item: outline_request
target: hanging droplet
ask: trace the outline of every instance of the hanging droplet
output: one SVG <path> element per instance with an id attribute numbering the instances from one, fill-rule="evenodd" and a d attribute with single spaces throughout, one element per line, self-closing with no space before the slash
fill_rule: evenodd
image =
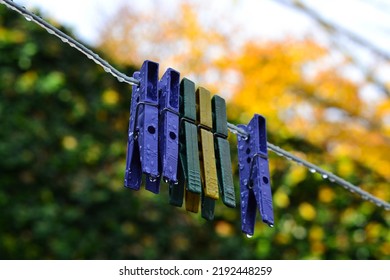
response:
<path id="1" fill-rule="evenodd" d="M 61 37 L 62 42 L 67 43 L 68 41 L 68 39 L 66 38 Z"/>
<path id="2" fill-rule="evenodd" d="M 312 168 L 308 170 L 312 173 L 316 173 L 316 169 Z"/>
<path id="3" fill-rule="evenodd" d="M 165 177 L 164 176 L 163 180 L 166 184 L 167 183 L 170 181 Z"/>
<path id="4" fill-rule="evenodd" d="M 322 174 L 322 178 L 324 179 L 328 179 L 328 175 L 326 174 Z"/>
<path id="5" fill-rule="evenodd" d="M 269 224 L 269 227 L 273 228 L 274 226 L 274 224 Z"/>
<path id="6" fill-rule="evenodd" d="M 125 81 L 124 78 L 120 77 L 119 77 L 116 79 L 120 82 L 124 82 Z"/>
<path id="7" fill-rule="evenodd" d="M 27 21 L 32 21 L 32 17 L 28 15 L 26 15 L 25 18 Z"/>
<path id="8" fill-rule="evenodd" d="M 248 238 L 252 238 L 254 236 L 250 234 L 246 234 L 247 239 Z"/>
<path id="9" fill-rule="evenodd" d="M 330 182 L 335 182 L 335 179 L 331 178 L 329 178 Z"/>
<path id="10" fill-rule="evenodd" d="M 157 181 L 157 178 L 153 176 L 149 176 L 149 181 L 153 183 Z"/>

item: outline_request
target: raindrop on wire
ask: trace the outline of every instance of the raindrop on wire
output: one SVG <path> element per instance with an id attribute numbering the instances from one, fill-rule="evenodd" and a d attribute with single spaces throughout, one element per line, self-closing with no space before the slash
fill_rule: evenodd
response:
<path id="1" fill-rule="evenodd" d="M 246 234 L 246 237 L 250 239 L 251 238 L 254 236 L 250 234 Z"/>
<path id="2" fill-rule="evenodd" d="M 316 173 L 316 169 L 312 168 L 308 170 L 312 173 Z"/>

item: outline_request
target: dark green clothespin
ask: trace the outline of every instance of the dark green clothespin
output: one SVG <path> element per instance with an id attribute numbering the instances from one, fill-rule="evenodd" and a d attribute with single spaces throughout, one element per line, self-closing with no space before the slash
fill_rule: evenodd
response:
<path id="1" fill-rule="evenodd" d="M 213 132 L 212 130 L 213 126 L 211 99 L 210 92 L 204 88 L 200 87 L 196 91 L 197 107 L 197 115 L 199 123 L 199 136 L 198 134 L 200 156 L 201 170 L 203 189 L 202 196 L 201 211 L 202 217 L 208 220 L 212 220 L 214 217 L 215 200 L 219 199 L 218 180 L 216 166 L 215 152 Z"/>
<path id="2" fill-rule="evenodd" d="M 219 187 L 224 204 L 229 207 L 236 208 L 236 202 L 232 171 L 230 149 L 229 143 L 227 139 L 228 135 L 227 119 L 226 112 L 226 103 L 224 99 L 218 95 L 214 95 L 212 99 L 213 123 L 213 129 L 215 140 L 215 152 Z"/>
<path id="3" fill-rule="evenodd" d="M 196 120 L 197 116 L 196 111 L 196 107 L 195 86 L 193 82 L 185 78 L 180 82 L 180 121 L 179 144 L 179 157 L 178 180 L 178 184 L 170 184 L 170 204 L 177 206 L 181 206 L 183 202 L 183 194 L 185 191 L 186 210 L 197 213 L 199 207 L 200 195 L 202 191 L 200 165 L 199 160 L 197 127 Z"/>

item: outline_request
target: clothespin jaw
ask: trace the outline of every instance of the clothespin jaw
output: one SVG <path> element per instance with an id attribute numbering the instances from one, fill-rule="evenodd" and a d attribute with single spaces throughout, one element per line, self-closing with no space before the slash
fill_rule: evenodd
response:
<path id="1" fill-rule="evenodd" d="M 214 95 L 212 98 L 213 124 L 213 128 L 215 139 L 215 152 L 217 168 L 218 182 L 220 191 L 224 204 L 229 207 L 234 208 L 236 207 L 236 202 L 231 161 L 230 147 L 229 143 L 227 139 L 228 135 L 227 119 L 226 112 L 226 103 L 224 99 L 218 95 Z"/>
<path id="2" fill-rule="evenodd" d="M 199 142 L 200 159 L 202 184 L 203 184 L 202 202 L 202 217 L 208 220 L 212 220 L 214 217 L 214 212 L 215 202 L 219 197 L 218 180 L 217 176 L 214 141 L 214 138 L 212 130 L 213 126 L 211 99 L 210 93 L 206 88 L 199 87 L 196 92 L 197 106 L 197 114 L 199 122 L 199 134 L 198 138 Z"/>
<path id="3" fill-rule="evenodd" d="M 135 72 L 133 77 L 140 82 L 139 86 L 133 86 L 133 93 L 131 102 L 127 153 L 125 177 L 125 186 L 135 190 L 139 190 L 142 178 L 142 173 L 144 173 L 149 181 L 153 182 L 159 177 L 158 166 L 158 89 L 158 64 L 150 61 L 145 61 L 142 66 L 139 72 Z M 157 193 L 159 191 L 153 188 L 149 188 L 150 191 Z"/>
<path id="4" fill-rule="evenodd" d="M 266 123 L 265 118 L 256 114 L 249 123 L 248 125 L 240 125 L 238 126 L 248 133 L 248 138 L 238 135 L 238 145 L 239 167 L 241 202 L 241 209 L 242 231 L 249 235 L 253 235 L 257 208 L 259 209 L 263 222 L 273 227 L 274 223 L 274 219 L 272 201 L 272 196 L 270 184 L 270 178 L 267 148 Z"/>
<path id="5" fill-rule="evenodd" d="M 161 176 L 166 183 L 177 183 L 178 151 L 179 139 L 179 94 L 180 76 L 179 72 L 169 68 L 158 83 L 159 105 L 159 132 L 158 141 L 159 151 L 158 155 L 159 161 L 159 173 L 160 175 L 155 182 L 149 181 L 146 182 L 146 188 L 154 190 L 158 194 L 160 186 Z"/>
<path id="6" fill-rule="evenodd" d="M 198 146 L 198 140 L 196 118 L 197 120 L 196 109 L 195 84 L 191 81 L 185 78 L 183 78 L 180 84 L 180 121 L 179 144 L 179 158 L 178 171 L 179 179 L 177 184 L 170 184 L 170 203 L 177 206 L 182 206 L 183 194 L 185 192 L 186 210 L 197 213 L 199 207 L 200 195 L 202 190 L 200 168 Z"/>

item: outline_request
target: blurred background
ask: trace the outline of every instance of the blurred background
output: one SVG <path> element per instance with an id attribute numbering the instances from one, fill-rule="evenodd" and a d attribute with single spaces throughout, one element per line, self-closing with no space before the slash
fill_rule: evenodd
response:
<path id="1" fill-rule="evenodd" d="M 216 206 L 215 221 L 207 222 L 198 215 L 169 205 L 167 186 L 163 185 L 161 195 L 155 195 L 142 189 L 137 192 L 123 188 L 131 87 L 118 81 L 75 50 L 22 16 L 0 4 L 0 259 L 390 259 L 390 213 L 316 174 L 273 153 L 269 153 L 276 226 L 269 229 L 258 217 L 254 237 L 249 239 L 240 231 L 240 209 L 228 209 L 219 201 Z M 144 59 L 160 62 L 160 74 L 172 66 L 197 84 L 223 96 L 228 102 L 228 120 L 233 123 L 247 123 L 256 112 L 267 118 L 269 141 L 344 178 L 385 201 L 390 201 L 390 95 L 389 72 L 390 4 L 383 0 L 308 1 L 269 0 L 189 1 L 71 1 L 35 1 L 16 2 L 31 8 L 60 29 L 86 43 L 104 58 L 129 75 L 139 68 Z M 239 194 L 236 143 L 235 135 L 230 135 L 233 169 L 237 196 Z"/>

